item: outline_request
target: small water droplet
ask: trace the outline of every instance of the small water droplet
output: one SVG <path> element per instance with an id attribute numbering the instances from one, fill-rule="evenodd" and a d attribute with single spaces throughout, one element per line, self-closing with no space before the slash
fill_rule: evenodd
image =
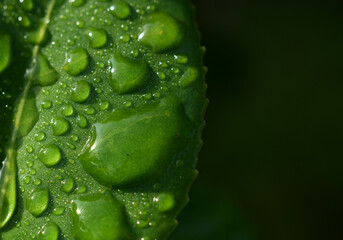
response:
<path id="1" fill-rule="evenodd" d="M 109 102 L 107 101 L 103 101 L 99 103 L 99 110 L 103 111 L 108 109 L 109 107 Z"/>
<path id="2" fill-rule="evenodd" d="M 74 109 L 72 105 L 71 104 L 67 104 L 63 106 L 61 111 L 62 115 L 67 116 L 65 117 L 72 116 L 74 112 Z"/>
<path id="3" fill-rule="evenodd" d="M 84 102 L 90 97 L 91 93 L 91 86 L 87 81 L 83 81 L 83 80 L 75 83 L 72 87 L 71 96 L 70 95 L 71 100 L 78 103 L 82 103 Z"/>
<path id="4" fill-rule="evenodd" d="M 103 47 L 107 44 L 108 40 L 107 34 L 105 30 L 92 27 L 89 27 L 86 33 L 87 38 L 88 36 L 89 42 L 89 46 L 92 48 L 99 48 Z"/>
<path id="5" fill-rule="evenodd" d="M 88 53 L 84 48 L 78 47 L 79 48 L 75 48 L 68 52 L 66 59 L 65 66 L 64 64 L 63 68 L 69 75 L 74 76 L 80 75 L 82 73 L 86 70 L 90 62 Z"/>
<path id="6" fill-rule="evenodd" d="M 120 19 L 126 19 L 130 17 L 131 15 L 131 8 L 129 4 L 123 1 L 119 0 L 120 1 L 115 1 L 115 2 L 109 9 L 110 13 L 114 16 Z"/>
<path id="7" fill-rule="evenodd" d="M 150 68 L 146 61 L 142 60 L 135 60 L 128 58 L 123 57 L 120 53 L 114 53 L 110 61 L 111 68 L 110 69 L 111 74 L 110 83 L 113 88 L 117 93 L 122 94 L 137 90 L 142 87 L 146 84 L 149 78 Z"/>
<path id="8" fill-rule="evenodd" d="M 198 70 L 196 68 L 192 67 L 188 67 L 187 69 L 179 80 L 179 85 L 182 87 L 186 87 L 192 83 L 196 81 L 199 75 Z"/>
<path id="9" fill-rule="evenodd" d="M 34 5 L 32 0 L 20 0 L 18 1 L 22 9 L 26 11 L 31 11 L 33 9 Z"/>
<path id="10" fill-rule="evenodd" d="M 53 129 L 53 133 L 55 136 L 59 136 L 64 134 L 69 130 L 70 126 L 69 122 L 65 119 L 62 117 L 56 117 L 51 120 L 51 125 Z"/>
<path id="11" fill-rule="evenodd" d="M 72 177 L 68 177 L 61 182 L 62 184 L 61 190 L 66 193 L 70 193 L 74 188 L 75 185 L 74 180 Z"/>
<path id="12" fill-rule="evenodd" d="M 87 119 L 82 115 L 78 115 L 77 119 L 76 122 L 77 120 L 77 125 L 81 128 L 86 128 L 88 124 Z"/>
<path id="13" fill-rule="evenodd" d="M 52 106 L 52 102 L 49 100 L 46 100 L 42 101 L 41 105 L 43 109 L 48 109 Z"/>
<path id="14" fill-rule="evenodd" d="M 78 7 L 82 6 L 85 2 L 85 0 L 69 0 L 69 2 L 70 2 L 72 6 L 77 7 Z"/>
<path id="15" fill-rule="evenodd" d="M 43 132 L 39 132 L 35 134 L 35 140 L 39 142 L 45 139 L 46 134 Z"/>
<path id="16" fill-rule="evenodd" d="M 55 215 L 60 215 L 65 211 L 65 207 L 63 206 L 59 206 L 61 207 L 57 207 L 52 210 L 52 214 Z"/>
<path id="17" fill-rule="evenodd" d="M 61 161 L 62 157 L 61 151 L 60 148 L 55 145 L 48 145 L 46 146 L 40 150 L 39 154 L 39 158 L 42 163 L 46 166 L 49 167 L 53 166 L 57 164 Z"/>

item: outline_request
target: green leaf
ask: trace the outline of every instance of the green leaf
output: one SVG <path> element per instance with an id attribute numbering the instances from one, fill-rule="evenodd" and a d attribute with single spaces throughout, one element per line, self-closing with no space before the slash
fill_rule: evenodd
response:
<path id="1" fill-rule="evenodd" d="M 200 135 L 203 127 L 203 115 L 207 101 L 205 97 L 204 69 L 202 65 L 203 50 L 199 47 L 199 38 L 193 19 L 193 12 L 188 0 L 100 0 L 96 1 L 84 0 L 51 0 L 47 1 L 29 0 L 2 0 L 0 6 L 0 89 L 3 93 L 0 97 L 0 124 L 0 157 L 4 160 L 0 180 L 0 239 L 7 239 L 124 239 L 165 239 L 176 226 L 176 216 L 188 201 L 188 190 L 197 173 L 195 167 L 197 154 L 201 145 Z"/>

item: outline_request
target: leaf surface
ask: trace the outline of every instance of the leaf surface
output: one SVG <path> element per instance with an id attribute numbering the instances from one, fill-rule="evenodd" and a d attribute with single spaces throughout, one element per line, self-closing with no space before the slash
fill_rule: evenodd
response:
<path id="1" fill-rule="evenodd" d="M 0 238 L 5 239 L 134 239 L 165 239 L 176 226 L 176 216 L 188 201 L 187 195 L 189 186 L 197 174 L 195 168 L 197 154 L 201 144 L 200 136 L 203 125 L 203 116 L 206 103 L 202 52 L 193 19 L 193 13 L 189 2 L 185 0 L 100 0 L 96 1 L 76 0 L 67 1 L 59 0 L 40 1 L 30 0 L 5 0 L 0 3 L 0 74 L 1 104 L 0 157 L 4 159 L 0 182 Z"/>

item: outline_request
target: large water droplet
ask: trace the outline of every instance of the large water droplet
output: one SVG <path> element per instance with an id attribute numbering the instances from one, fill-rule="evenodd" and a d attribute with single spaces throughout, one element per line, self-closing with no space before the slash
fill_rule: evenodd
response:
<path id="1" fill-rule="evenodd" d="M 152 15 L 150 19 L 143 25 L 143 30 L 139 36 L 138 40 L 158 53 L 174 49 L 180 46 L 183 41 L 184 35 L 184 30 L 182 25 L 175 19 L 168 14 L 159 12 Z"/>
<path id="2" fill-rule="evenodd" d="M 150 68 L 146 61 L 142 60 L 135 60 L 128 58 L 123 57 L 120 53 L 114 53 L 110 60 L 111 68 L 110 70 L 111 74 L 110 83 L 111 85 L 117 93 L 122 94 L 130 92 L 138 89 L 144 86 L 147 82 L 149 78 Z"/>
<path id="3" fill-rule="evenodd" d="M 11 60 L 12 55 L 11 50 L 11 39 L 10 35 L 6 34 L 0 34 L 0 73 L 5 70 L 8 66 Z"/>
<path id="4" fill-rule="evenodd" d="M 126 19 L 130 17 L 131 15 L 131 8 L 129 4 L 124 1 L 118 0 L 120 1 L 115 1 L 115 2 L 109 9 L 111 14 L 116 17 L 120 19 Z"/>
<path id="5" fill-rule="evenodd" d="M 60 232 L 59 228 L 54 222 L 50 222 L 46 224 L 39 233 L 38 236 L 38 240 L 58 240 Z"/>
<path id="6" fill-rule="evenodd" d="M 66 60 L 66 62 L 63 68 L 67 73 L 73 76 L 76 76 L 80 74 L 86 70 L 89 64 L 89 56 L 87 51 L 83 48 L 79 47 L 80 48 L 75 48 L 70 51 L 67 55 Z"/>
<path id="7" fill-rule="evenodd" d="M 166 162 L 172 158 L 179 145 L 181 132 L 182 132 L 181 126 L 186 124 L 185 115 L 183 110 L 177 101 L 173 98 L 162 103 L 145 106 L 140 108 L 127 110 L 123 109 L 115 111 L 108 119 L 101 123 L 94 124 L 91 131 L 91 135 L 80 155 L 79 159 L 87 172 L 103 185 L 119 187 L 135 185 L 152 178 L 159 174 L 163 169 Z"/>
<path id="8" fill-rule="evenodd" d="M 38 119 L 39 115 L 38 110 L 36 106 L 36 100 L 34 95 L 33 94 L 29 94 L 29 96 L 26 100 L 24 106 L 20 123 L 18 131 L 18 135 L 19 137 L 23 137 L 27 135 L 32 129 L 36 123 Z"/>
<path id="9" fill-rule="evenodd" d="M 52 119 L 51 124 L 51 125 L 53 129 L 53 133 L 55 136 L 59 136 L 65 134 L 69 129 L 70 125 L 68 121 L 62 117 L 56 117 Z"/>
<path id="10" fill-rule="evenodd" d="M 37 188 L 33 190 L 26 201 L 26 208 L 33 216 L 38 217 L 42 215 L 44 213 L 48 206 L 49 202 L 49 192 L 47 188 Z"/>
<path id="11" fill-rule="evenodd" d="M 42 163 L 46 166 L 49 167 L 53 166 L 57 164 L 61 161 L 62 156 L 60 148 L 55 145 L 48 145 L 46 146 L 40 150 L 39 154 L 39 158 Z"/>
<path id="12" fill-rule="evenodd" d="M 37 62 L 33 69 L 35 76 L 35 81 L 42 86 L 47 86 L 51 85 L 55 83 L 59 77 L 59 75 L 56 71 L 50 64 L 45 56 L 41 54 L 39 54 L 37 58 Z"/>
<path id="13" fill-rule="evenodd" d="M 72 86 L 71 96 L 70 97 L 72 101 L 79 103 L 85 102 L 89 97 L 91 93 L 91 88 L 90 84 L 86 81 L 79 81 Z"/>
<path id="14" fill-rule="evenodd" d="M 99 194 L 85 195 L 73 200 L 71 209 L 72 229 L 72 236 L 77 240 L 120 240 L 131 239 L 128 223 L 123 206 L 112 196 L 110 192 L 107 192 L 103 194 Z"/>
<path id="15" fill-rule="evenodd" d="M 106 31 L 102 29 L 98 29 L 93 27 L 91 27 L 87 29 L 86 35 L 89 40 L 89 46 L 92 48 L 99 48 L 104 47 L 107 43 L 108 39 Z"/>

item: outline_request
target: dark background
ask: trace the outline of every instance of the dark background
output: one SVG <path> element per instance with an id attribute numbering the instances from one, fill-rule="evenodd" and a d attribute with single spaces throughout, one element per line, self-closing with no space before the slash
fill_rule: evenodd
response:
<path id="1" fill-rule="evenodd" d="M 176 240 L 213 240 L 290 240 L 343 239 L 343 8 L 341 3 L 332 1 L 311 1 L 201 0 L 194 0 L 197 21 L 202 35 L 202 44 L 207 48 L 204 63 L 209 69 L 207 77 L 209 105 L 206 116 L 207 124 L 203 134 L 204 144 L 199 157 L 198 168 L 200 173 L 190 192 L 191 201 L 179 217 L 180 225 L 169 239 Z"/>

